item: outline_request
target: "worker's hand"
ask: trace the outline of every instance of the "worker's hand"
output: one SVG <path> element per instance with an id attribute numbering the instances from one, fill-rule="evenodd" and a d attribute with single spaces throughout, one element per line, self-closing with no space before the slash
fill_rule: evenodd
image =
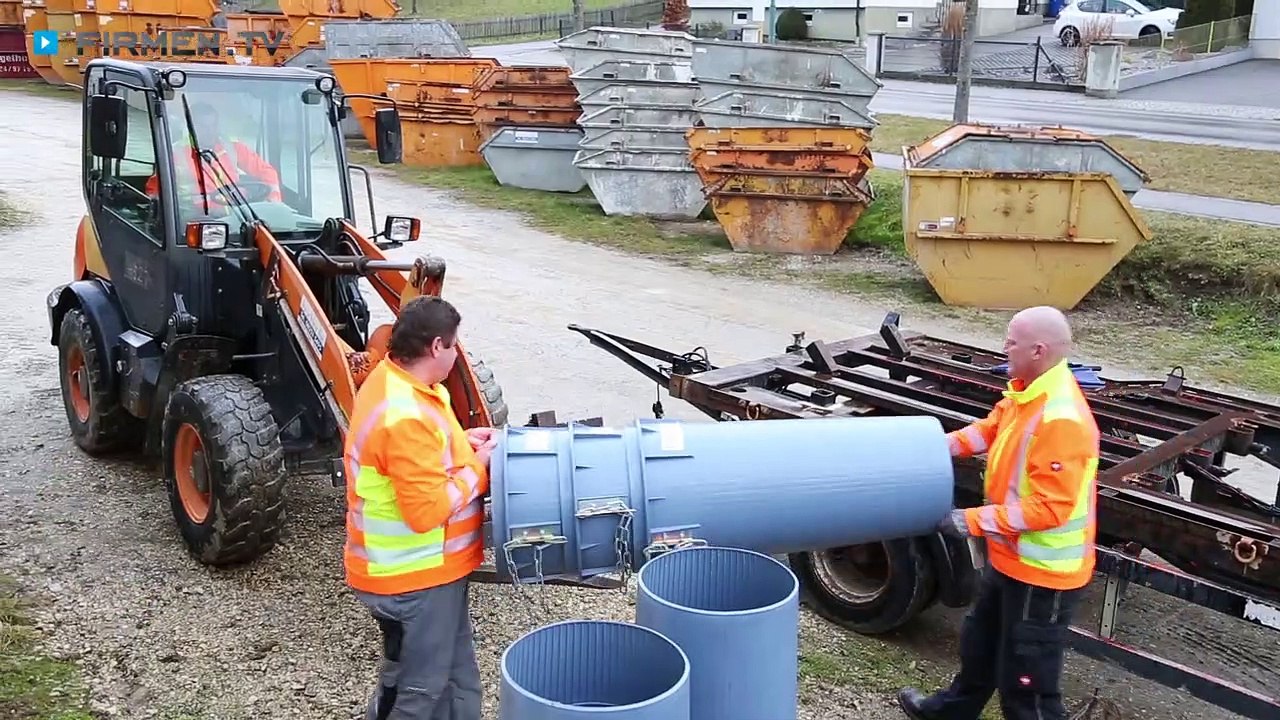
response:
<path id="1" fill-rule="evenodd" d="M 471 428 L 465 432 L 472 449 L 477 450 L 492 438 L 494 433 L 494 428 L 488 427 Z"/>
<path id="2" fill-rule="evenodd" d="M 475 449 L 475 454 L 478 460 L 487 468 L 489 467 L 490 458 L 493 450 L 497 444 L 497 436 L 491 436 Z"/>
<path id="3" fill-rule="evenodd" d="M 936 529 L 936 531 L 948 536 L 959 539 L 963 539 L 969 535 L 968 527 L 963 510 L 955 509 L 948 513 L 939 523 Z"/>

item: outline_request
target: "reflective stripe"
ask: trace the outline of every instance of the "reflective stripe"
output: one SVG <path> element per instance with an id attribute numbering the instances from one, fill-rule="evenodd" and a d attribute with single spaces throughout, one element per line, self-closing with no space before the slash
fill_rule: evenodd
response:
<path id="1" fill-rule="evenodd" d="M 446 554 L 464 551 L 482 539 L 482 532 L 474 530 L 446 540 L 446 526 L 472 519 L 483 512 L 483 501 L 477 496 L 482 478 L 468 466 L 452 474 L 454 432 L 452 427 L 432 405 L 412 399 L 413 390 L 402 382 L 389 377 L 387 392 L 390 396 L 377 405 L 356 433 L 347 462 L 347 470 L 356 498 L 349 513 L 351 525 L 363 535 L 363 542 L 349 536 L 347 544 L 351 554 L 369 562 L 368 574 L 372 576 L 396 575 L 444 565 Z M 450 502 L 451 516 L 445 524 L 423 533 L 416 532 L 405 523 L 397 505 L 390 481 L 373 467 L 361 466 L 361 455 L 370 433 L 382 423 L 393 424 L 403 417 L 423 417 L 434 422 L 443 442 L 442 470 L 449 479 L 445 488 Z"/>

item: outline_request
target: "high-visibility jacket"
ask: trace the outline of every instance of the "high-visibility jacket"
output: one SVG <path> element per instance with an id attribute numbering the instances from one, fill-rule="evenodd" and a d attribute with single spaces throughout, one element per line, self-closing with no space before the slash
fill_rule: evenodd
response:
<path id="1" fill-rule="evenodd" d="M 225 183 L 221 179 L 225 168 L 231 179 L 236 182 L 247 179 L 270 185 L 273 189 L 268 199 L 278 202 L 282 201 L 279 176 L 275 168 L 247 145 L 237 140 L 227 144 L 219 143 L 211 149 L 221 165 L 212 165 L 206 161 L 197 161 L 198 155 L 194 149 L 186 148 L 176 150 L 173 155 L 176 176 L 180 185 L 184 184 L 195 188 L 195 192 L 199 193 L 200 183 L 196 173 L 198 168 L 203 170 L 205 187 L 211 206 L 224 207 L 227 202 L 216 189 Z M 147 181 L 144 191 L 149 195 L 158 195 L 158 176 L 153 174 Z M 203 202 L 197 199 L 196 204 L 203 208 Z"/>
<path id="2" fill-rule="evenodd" d="M 347 581 L 354 589 L 381 595 L 399 594 L 450 583 L 471 573 L 483 562 L 483 496 L 488 488 L 488 471 L 476 456 L 451 408 L 449 394 L 441 384 L 426 386 L 387 358 L 374 368 L 357 393 L 344 452 L 347 479 L 347 540 L 344 557 Z"/>
<path id="3" fill-rule="evenodd" d="M 1025 387 L 1017 380 L 1010 382 L 1004 396 L 986 418 L 947 435 L 953 452 L 958 458 L 987 453 L 985 480 L 986 505 L 964 510 L 970 534 L 987 538 L 988 556 L 993 567 L 1007 576 L 1037 586 L 1062 590 L 1076 589 L 1089 583 L 1095 565 L 1096 507 L 1096 484 L 1100 447 L 1099 431 L 1084 395 L 1064 360 Z"/>

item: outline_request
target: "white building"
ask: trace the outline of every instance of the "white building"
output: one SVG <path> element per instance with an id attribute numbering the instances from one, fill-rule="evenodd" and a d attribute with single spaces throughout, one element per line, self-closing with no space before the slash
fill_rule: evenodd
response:
<path id="1" fill-rule="evenodd" d="M 915 34 L 935 26 L 941 13 L 952 0 L 775 0 L 778 12 L 793 7 L 804 11 L 812 39 L 857 41 L 870 33 Z M 754 24 L 767 29 L 770 0 L 689 0 L 691 25 L 717 23 L 728 29 Z M 1046 2 L 1038 0 L 979 0 L 978 35 L 995 35 L 1042 24 Z"/>

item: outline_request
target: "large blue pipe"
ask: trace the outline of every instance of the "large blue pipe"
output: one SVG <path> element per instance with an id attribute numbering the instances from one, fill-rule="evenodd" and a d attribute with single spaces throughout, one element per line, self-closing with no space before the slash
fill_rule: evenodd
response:
<path id="1" fill-rule="evenodd" d="M 636 624 L 655 630 L 676 643 L 687 655 L 690 665 L 690 716 L 695 720 L 797 720 L 799 582 L 789 567 L 767 555 L 734 548 L 696 547 L 663 554 L 644 564 L 637 577 Z"/>
<path id="2" fill-rule="evenodd" d="M 499 706 L 499 720 L 582 720 L 604 716 L 612 720 L 690 720 L 689 659 L 674 642 L 655 631 L 638 625 L 616 622 L 575 620 L 548 625 L 534 630 L 512 643 L 502 655 Z"/>
<path id="3" fill-rule="evenodd" d="M 491 460 L 491 529 L 498 575 L 506 579 L 582 578 L 623 569 L 639 570 L 652 550 L 665 550 L 683 543 L 738 547 L 771 554 L 817 550 L 929 533 L 952 507 L 953 470 L 944 431 L 937 419 L 927 416 L 836 418 L 742 422 L 691 422 L 642 420 L 623 428 L 603 428 L 572 424 L 565 428 L 504 427 Z"/>

